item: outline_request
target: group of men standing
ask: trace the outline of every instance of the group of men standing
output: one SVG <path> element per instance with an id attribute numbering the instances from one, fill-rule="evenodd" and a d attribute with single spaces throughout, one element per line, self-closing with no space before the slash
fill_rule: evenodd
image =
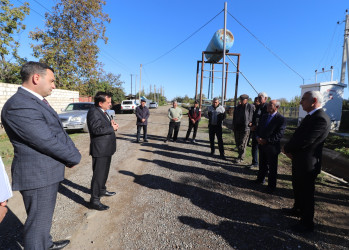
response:
<path id="1" fill-rule="evenodd" d="M 301 233 L 314 231 L 314 201 L 315 179 L 321 170 L 322 150 L 325 140 L 330 130 L 330 119 L 321 107 L 322 100 L 322 96 L 319 91 L 309 91 L 303 94 L 300 104 L 308 114 L 302 121 L 289 141 L 282 148 L 280 142 L 284 134 L 286 124 L 286 120 L 278 111 L 281 103 L 277 100 L 271 100 L 267 103 L 267 94 L 263 92 L 258 94 L 257 105 L 254 107 L 245 100 L 249 98 L 247 95 L 241 95 L 239 105 L 234 109 L 233 126 L 235 140 L 238 151 L 238 156 L 234 163 L 241 163 L 244 159 L 245 151 L 250 131 L 252 132 L 252 163 L 248 168 L 259 167 L 257 177 L 254 181 L 260 184 L 264 184 L 266 176 L 268 176 L 268 181 L 267 192 L 272 193 L 276 188 L 277 177 L 278 157 L 281 151 L 292 160 L 292 183 L 294 195 L 294 205 L 291 209 L 285 208 L 282 210 L 287 214 L 293 216 L 300 217 L 299 223 L 294 226 L 293 230 Z"/>
<path id="2" fill-rule="evenodd" d="M 21 192 L 27 214 L 27 219 L 24 225 L 24 249 L 61 249 L 69 244 L 69 240 L 53 242 L 50 232 L 59 184 L 64 178 L 65 167 L 72 168 L 80 162 L 81 154 L 63 128 L 58 115 L 44 98 L 50 95 L 55 86 L 54 70 L 45 64 L 36 62 L 28 62 L 21 68 L 22 85 L 14 95 L 4 105 L 1 115 L 1 120 L 14 148 L 15 155 L 12 165 L 12 188 Z M 301 217 L 300 223 L 296 225 L 295 230 L 305 232 L 313 230 L 315 180 L 321 169 L 322 147 L 330 129 L 330 120 L 321 107 L 322 97 L 318 91 L 309 91 L 304 94 L 300 103 L 307 114 L 289 141 L 285 145 L 282 150 L 292 161 L 292 182 L 295 202 L 293 208 L 284 210 L 287 214 Z M 286 124 L 285 119 L 278 111 L 280 104 L 277 100 L 266 101 L 268 97 L 263 92 L 258 95 L 258 106 L 254 108 L 248 101 L 248 95 L 241 95 L 239 104 L 234 110 L 233 128 L 238 151 L 238 156 L 234 163 L 241 163 L 244 159 L 246 146 L 250 131 L 252 131 L 252 165 L 260 165 L 256 182 L 263 183 L 267 175 L 269 192 L 276 188 L 278 156 L 281 150 L 280 141 L 283 136 Z M 95 105 L 88 111 L 87 122 L 90 135 L 90 154 L 92 158 L 92 171 L 90 209 L 105 210 L 110 208 L 99 201 L 104 196 L 114 196 L 115 192 L 108 191 L 106 187 L 112 155 L 116 152 L 116 138 L 115 133 L 118 129 L 118 125 L 105 111 L 111 107 L 111 96 L 104 92 L 98 92 L 94 98 Z M 217 136 L 220 156 L 225 159 L 222 135 L 222 123 L 226 116 L 224 108 L 215 97 L 211 106 L 208 107 L 209 135 L 211 155 L 215 153 L 214 141 Z M 182 111 L 175 100 L 168 112 L 169 128 L 166 140 L 177 140 L 182 115 Z M 143 140 L 147 143 L 147 122 L 149 112 L 143 100 L 136 111 L 137 121 L 137 142 L 140 142 L 140 132 L 143 127 Z M 201 114 L 197 101 L 189 111 L 189 126 L 185 139 L 188 140 L 191 131 L 194 127 L 193 139 L 194 143 Z M 257 144 L 259 152 L 259 160 L 257 160 Z"/>

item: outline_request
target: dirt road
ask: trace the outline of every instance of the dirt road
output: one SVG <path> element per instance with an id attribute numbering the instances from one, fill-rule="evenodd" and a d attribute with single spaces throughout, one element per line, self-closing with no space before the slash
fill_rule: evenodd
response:
<path id="1" fill-rule="evenodd" d="M 222 249 L 307 249 L 311 248 L 328 249 L 347 249 L 349 245 L 349 211 L 348 186 L 326 177 L 317 184 L 316 232 L 306 236 L 292 233 L 288 228 L 297 221 L 280 213 L 280 208 L 292 206 L 292 194 L 289 168 L 280 169 L 278 188 L 273 195 L 266 193 L 263 187 L 250 182 L 256 177 L 256 170 L 249 170 L 240 165 L 231 164 L 234 153 L 229 145 L 226 149 L 228 160 L 224 161 L 217 157 L 210 157 L 207 130 L 203 125 L 198 134 L 196 144 L 186 143 L 163 142 L 168 130 L 167 106 L 152 110 L 148 125 L 149 143 L 134 144 L 136 130 L 134 114 L 116 115 L 120 127 L 117 133 L 117 151 L 113 157 L 107 186 L 108 190 L 117 192 L 116 196 L 103 198 L 101 201 L 112 208 L 102 212 L 87 209 L 91 176 L 91 159 L 88 155 L 89 138 L 88 134 L 80 134 L 72 136 L 83 156 L 82 161 L 76 168 L 66 170 L 66 177 L 60 188 L 51 232 L 54 240 L 70 239 L 71 243 L 66 249 Z M 26 217 L 20 194 L 16 191 L 14 196 L 9 202 L 10 211 L 6 219 L 0 226 L 0 249 L 21 249 L 23 223 Z M 187 126 L 187 118 L 183 118 L 179 135 L 183 139 Z"/>

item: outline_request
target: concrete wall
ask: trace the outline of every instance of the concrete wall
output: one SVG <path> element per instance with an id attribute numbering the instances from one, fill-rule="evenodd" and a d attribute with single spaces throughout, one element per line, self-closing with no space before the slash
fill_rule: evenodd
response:
<path id="1" fill-rule="evenodd" d="M 69 103 L 74 102 L 78 102 L 79 100 L 79 92 L 77 91 L 62 90 L 60 89 L 54 89 L 51 95 L 46 98 L 54 110 L 58 113 L 60 113 L 62 108 L 65 108 Z M 20 85 L 14 84 L 0 83 L 0 114 L 2 109 L 2 108 L 7 100 L 14 94 L 17 92 L 18 87 L 22 86 Z"/>

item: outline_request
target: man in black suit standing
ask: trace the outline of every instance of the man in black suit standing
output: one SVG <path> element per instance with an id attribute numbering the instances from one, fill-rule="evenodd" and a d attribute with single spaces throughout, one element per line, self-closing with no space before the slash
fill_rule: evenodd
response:
<path id="1" fill-rule="evenodd" d="M 116 152 L 116 139 L 115 132 L 118 128 L 118 124 L 105 112 L 111 107 L 111 96 L 105 92 L 98 92 L 94 98 L 95 105 L 88 110 L 87 119 L 87 123 L 90 135 L 90 154 L 92 157 L 92 162 L 93 176 L 91 182 L 91 191 L 90 208 L 102 211 L 110 208 L 99 201 L 102 196 L 111 196 L 115 195 L 115 192 L 108 192 L 105 185 L 107 180 L 109 172 L 112 155 Z"/>
<path id="2" fill-rule="evenodd" d="M 255 110 L 253 114 L 252 121 L 249 125 L 251 131 L 252 137 L 251 153 L 252 157 L 252 164 L 248 166 L 247 167 L 247 168 L 251 168 L 258 167 L 258 143 L 255 137 L 255 132 L 257 128 L 260 119 L 263 115 L 268 113 L 267 110 L 267 103 L 268 95 L 264 92 L 260 92 L 257 97 L 258 101 L 256 101 L 260 104 L 256 105 L 255 106 Z"/>
<path id="3" fill-rule="evenodd" d="M 258 183 L 264 183 L 265 178 L 268 173 L 268 183 L 267 192 L 271 193 L 275 190 L 276 186 L 277 178 L 278 156 L 280 152 L 280 141 L 283 136 L 285 129 L 286 125 L 285 118 L 279 113 L 277 111 L 280 106 L 280 102 L 276 100 L 271 100 L 268 104 L 267 108 L 268 114 L 264 114 L 261 118 L 256 131 L 256 139 L 258 143 L 259 147 L 259 169 L 256 181 Z"/>
<path id="4" fill-rule="evenodd" d="M 324 142 L 330 131 L 330 120 L 328 116 L 321 107 L 322 99 L 322 94 L 318 91 L 307 91 L 303 96 L 300 103 L 302 107 L 308 114 L 302 121 L 300 125 L 296 130 L 289 142 L 285 144 L 283 151 L 288 157 L 292 159 L 292 181 L 294 196 L 295 199 L 293 208 L 289 209 L 283 209 L 287 214 L 295 216 L 300 216 L 300 222 L 292 228 L 293 230 L 301 233 L 314 231 L 314 224 L 313 220 L 314 216 L 314 202 L 315 180 L 317 176 L 321 171 L 322 153 Z"/>
<path id="5" fill-rule="evenodd" d="M 14 148 L 15 155 L 12 164 L 12 186 L 13 190 L 19 190 L 22 195 L 27 215 L 26 221 L 24 225 L 24 249 L 62 249 L 71 242 L 67 240 L 52 242 L 52 238 L 50 232 L 59 184 L 64 178 L 64 174 L 65 166 L 72 167 L 80 163 L 81 155 L 70 138 L 64 130 L 57 114 L 48 103 L 45 97 L 49 96 L 55 87 L 55 78 L 53 69 L 45 64 L 36 62 L 27 62 L 22 68 L 20 72 L 22 80 L 22 85 L 14 95 L 7 101 L 2 110 L 1 119 L 6 132 Z"/>

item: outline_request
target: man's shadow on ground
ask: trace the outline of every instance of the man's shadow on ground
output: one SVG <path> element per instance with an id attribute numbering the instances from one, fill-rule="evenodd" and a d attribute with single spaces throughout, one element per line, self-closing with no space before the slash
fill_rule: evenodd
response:
<path id="1" fill-rule="evenodd" d="M 4 219 L 0 225 L 0 249 L 4 249 L 19 250 L 23 249 L 23 225 L 22 223 L 17 216 L 13 213 L 11 209 L 8 209 L 8 211 Z"/>

